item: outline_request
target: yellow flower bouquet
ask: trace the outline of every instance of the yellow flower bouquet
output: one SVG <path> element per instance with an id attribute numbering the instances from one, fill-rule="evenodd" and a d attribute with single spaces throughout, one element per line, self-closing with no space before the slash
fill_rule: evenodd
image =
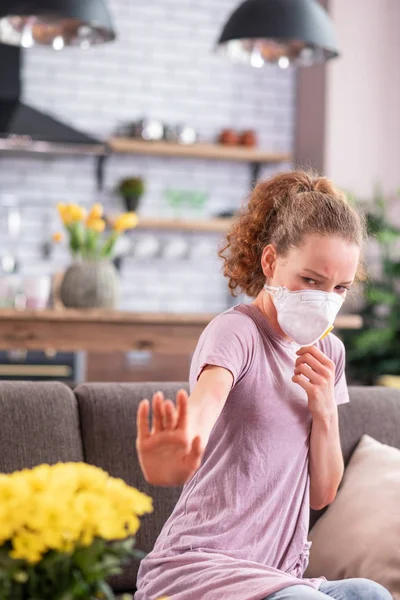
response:
<path id="1" fill-rule="evenodd" d="M 117 240 L 120 234 L 129 229 L 133 229 L 137 226 L 138 220 L 136 213 L 132 212 L 124 213 L 118 217 L 110 224 L 112 229 L 106 238 L 102 235 L 105 230 L 108 223 L 104 217 L 104 211 L 101 204 L 94 204 L 88 215 L 84 208 L 75 204 L 64 204 L 60 203 L 57 206 L 60 217 L 69 237 L 69 247 L 74 258 L 81 258 L 89 260 L 97 260 L 106 259 L 111 257 Z M 62 234 L 58 232 L 53 237 L 53 241 L 58 242 L 62 240 Z"/>
<path id="2" fill-rule="evenodd" d="M 0 600 L 17 600 L 34 599 L 43 600 L 114 599 L 114 593 L 105 580 L 111 575 L 119 573 L 123 565 L 133 556 L 143 556 L 134 548 L 134 537 L 140 525 L 139 517 L 152 511 L 152 501 L 149 497 L 96 467 L 83 463 L 59 463 L 53 466 L 41 465 L 30 470 L 18 471 L 8 475 L 0 474 Z"/>

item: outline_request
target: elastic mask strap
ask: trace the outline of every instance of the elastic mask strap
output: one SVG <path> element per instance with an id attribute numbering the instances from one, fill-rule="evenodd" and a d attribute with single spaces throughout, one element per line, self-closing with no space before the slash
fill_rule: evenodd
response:
<path id="1" fill-rule="evenodd" d="M 270 286 L 266 284 L 263 287 L 263 289 L 272 295 L 276 295 L 274 294 L 281 288 L 274 286 Z"/>
<path id="2" fill-rule="evenodd" d="M 332 326 L 328 327 L 328 328 L 325 332 L 319 339 L 321 340 L 325 338 L 334 328 L 333 324 Z"/>

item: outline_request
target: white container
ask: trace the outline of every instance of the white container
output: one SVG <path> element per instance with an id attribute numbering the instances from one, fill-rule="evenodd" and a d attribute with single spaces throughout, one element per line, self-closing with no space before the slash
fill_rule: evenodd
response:
<path id="1" fill-rule="evenodd" d="M 51 292 L 52 281 L 50 276 L 33 276 L 31 277 L 23 277 L 21 286 L 21 290 L 25 298 L 27 309 L 44 309 L 48 306 Z"/>

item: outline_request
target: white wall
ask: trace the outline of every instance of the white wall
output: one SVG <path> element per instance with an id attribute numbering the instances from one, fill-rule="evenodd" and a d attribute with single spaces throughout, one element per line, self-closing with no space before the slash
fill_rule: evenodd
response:
<path id="1" fill-rule="evenodd" d="M 123 122 L 131 121 L 145 115 L 172 123 L 183 122 L 195 126 L 203 138 L 213 140 L 221 127 L 254 128 L 258 131 L 262 146 L 271 151 L 292 151 L 294 122 L 294 73 L 273 67 L 258 70 L 232 65 L 212 52 L 220 27 L 239 0 L 202 0 L 194 4 L 183 0 L 107 0 L 118 35 L 118 41 L 83 52 L 72 48 L 58 53 L 43 48 L 26 51 L 23 76 L 25 101 L 95 135 L 107 137 Z M 2 157 L 0 163 L 0 191 L 14 191 L 20 198 L 23 209 L 23 233 L 20 252 L 23 271 L 31 273 L 61 271 L 69 261 L 67 253 L 58 248 L 50 263 L 41 259 L 41 246 L 58 226 L 54 206 L 58 201 L 90 203 L 98 198 L 95 188 L 93 159 L 86 157 L 75 158 L 19 159 Z M 167 261 L 161 258 L 142 260 L 134 254 L 125 261 L 122 277 L 123 290 L 122 307 L 138 310 L 222 311 L 228 303 L 227 286 L 220 273 L 220 265 L 215 258 L 218 239 L 187 234 L 186 239 L 193 251 L 189 259 Z M 127 156 L 113 156 L 107 167 L 105 192 L 102 198 L 112 207 L 121 208 L 112 190 L 122 176 L 143 175 L 146 181 L 147 190 L 141 210 L 144 215 L 168 216 L 169 210 L 163 194 L 167 187 L 205 190 L 210 197 L 203 216 L 238 207 L 247 193 L 249 182 L 249 167 L 243 164 Z M 135 231 L 134 240 L 142 237 Z"/>
<path id="2" fill-rule="evenodd" d="M 327 107 L 325 149 L 325 173 L 338 184 L 362 198 L 370 197 L 375 183 L 380 183 L 387 194 L 392 195 L 400 185 L 400 70 L 399 66 L 400 48 L 400 3 L 396 0 L 330 0 L 330 9 L 337 31 L 342 57 L 331 62 L 327 67 Z"/>

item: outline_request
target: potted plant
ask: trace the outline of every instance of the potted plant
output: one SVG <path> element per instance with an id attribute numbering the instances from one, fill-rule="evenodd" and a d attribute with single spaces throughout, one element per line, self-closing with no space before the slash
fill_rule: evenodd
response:
<path id="1" fill-rule="evenodd" d="M 400 228 L 392 223 L 387 208 L 387 203 L 378 188 L 375 194 L 373 205 L 366 213 L 367 226 L 369 236 L 377 242 L 379 268 L 375 277 L 368 275 L 362 284 L 363 296 L 363 304 L 360 311 L 363 321 L 363 328 L 359 330 L 350 330 L 341 332 L 341 336 L 345 342 L 349 375 L 352 382 L 364 385 L 371 385 L 379 383 L 382 376 L 400 376 L 400 356 L 398 350 L 400 342 L 400 263 L 396 247 L 400 240 Z"/>
<path id="2" fill-rule="evenodd" d="M 141 198 L 145 190 L 144 181 L 139 177 L 124 178 L 119 184 L 117 190 L 123 199 L 127 211 L 137 211 Z"/>
<path id="3" fill-rule="evenodd" d="M 64 274 L 60 289 L 60 298 L 64 305 L 71 308 L 114 308 L 116 304 L 118 295 L 118 275 L 112 260 L 113 252 L 118 238 L 125 230 L 135 228 L 139 220 L 134 212 L 124 213 L 109 223 L 111 231 L 106 232 L 107 223 L 103 216 L 103 207 L 99 204 L 94 204 L 87 216 L 85 209 L 75 204 L 58 204 L 58 210 L 69 239 L 69 247 L 74 261 Z M 63 236 L 59 233 L 54 236 L 54 241 L 59 241 Z"/>
<path id="4" fill-rule="evenodd" d="M 45 600 L 65 599 L 76 600 L 115 599 L 114 592 L 106 581 L 109 576 L 120 573 L 124 564 L 132 557 L 142 558 L 143 554 L 134 549 L 134 537 L 140 525 L 139 517 L 153 511 L 151 498 L 129 486 L 122 480 L 111 477 L 100 468 L 84 463 L 59 463 L 51 466 L 44 464 L 34 468 L 0 475 L 0 600 L 23 600 L 27 598 Z"/>

